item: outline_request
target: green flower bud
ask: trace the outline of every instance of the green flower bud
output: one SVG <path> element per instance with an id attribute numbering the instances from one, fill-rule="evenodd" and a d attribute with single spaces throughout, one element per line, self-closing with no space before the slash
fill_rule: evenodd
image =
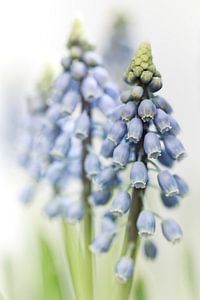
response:
<path id="1" fill-rule="evenodd" d="M 153 76 L 153 73 L 147 70 L 148 71 L 143 71 L 140 78 L 141 78 L 141 81 L 145 84 L 149 83 L 151 80 Z"/>
<path id="2" fill-rule="evenodd" d="M 153 61 L 150 44 L 145 42 L 141 44 L 131 62 L 129 66 L 125 75 L 125 81 L 129 83 L 129 84 L 133 84 L 139 81 L 140 83 L 140 80 L 142 84 L 147 84 L 151 81 L 153 77 L 160 77 L 160 73 L 157 71 L 155 66 L 153 63 Z"/>

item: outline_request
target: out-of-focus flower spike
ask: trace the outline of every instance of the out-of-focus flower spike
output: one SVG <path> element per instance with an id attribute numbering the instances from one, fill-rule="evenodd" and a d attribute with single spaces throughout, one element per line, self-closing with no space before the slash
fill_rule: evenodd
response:
<path id="1" fill-rule="evenodd" d="M 65 199 L 62 203 L 62 213 L 64 217 L 66 217 L 69 223 L 75 223 L 81 221 L 83 217 L 84 213 L 84 208 L 82 202 L 78 201 L 74 201 L 67 199 Z"/>

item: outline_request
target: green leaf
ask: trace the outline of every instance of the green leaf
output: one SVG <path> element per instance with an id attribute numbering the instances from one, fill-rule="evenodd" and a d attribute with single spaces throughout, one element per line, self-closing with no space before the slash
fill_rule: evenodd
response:
<path id="1" fill-rule="evenodd" d="M 134 299 L 141 300 L 146 300 L 147 298 L 146 294 L 145 285 L 144 281 L 140 278 L 136 280 L 135 283 L 134 288 L 134 292 L 135 296 Z"/>
<path id="2" fill-rule="evenodd" d="M 42 274 L 42 278 L 43 290 L 44 300 L 64 300 L 62 297 L 62 291 L 59 280 L 59 276 L 54 262 L 55 258 L 53 251 L 49 243 L 45 237 L 41 235 L 40 235 L 38 239 L 40 255 L 40 259 Z"/>

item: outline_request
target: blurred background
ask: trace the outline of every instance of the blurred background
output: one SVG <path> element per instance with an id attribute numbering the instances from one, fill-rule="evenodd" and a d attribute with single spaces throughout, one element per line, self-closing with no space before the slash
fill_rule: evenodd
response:
<path id="1" fill-rule="evenodd" d="M 190 186 L 190 193 L 187 198 L 182 201 L 181 207 L 174 211 L 165 211 L 166 215 L 174 215 L 184 229 L 184 239 L 182 243 L 174 247 L 161 240 L 159 241 L 160 251 L 157 261 L 153 263 L 141 260 L 139 273 L 147 277 L 148 295 L 147 299 L 171 299 L 200 299 L 200 289 L 198 285 L 200 278 L 200 242 L 199 238 L 200 228 L 200 157 L 199 153 L 200 111 L 200 2 L 196 0 L 178 0 L 172 1 L 156 0 L 152 1 L 136 0 L 114 0 L 106 1 L 78 0 L 74 1 L 62 0 L 38 0 L 30 1 L 20 0 L 14 1 L 8 0 L 1 3 L 0 8 L 0 35 L 1 39 L 0 54 L 0 194 L 1 201 L 0 216 L 0 260 L 5 266 L 6 274 L 10 273 L 10 257 L 17 258 L 19 266 L 23 256 L 29 263 L 34 257 L 33 224 L 37 227 L 39 221 L 25 208 L 21 206 L 18 200 L 19 194 L 27 179 L 16 163 L 16 137 L 18 125 L 23 114 L 26 96 L 32 93 L 35 83 L 46 65 L 50 65 L 56 75 L 59 70 L 61 58 L 65 52 L 65 45 L 72 21 L 77 14 L 83 16 L 89 35 L 100 53 L 105 56 L 105 62 L 113 73 L 113 77 L 123 87 L 122 81 L 110 63 L 115 43 L 124 50 L 125 56 L 122 60 L 118 59 L 119 70 L 123 72 L 123 68 L 128 64 L 132 53 L 141 41 L 147 40 L 151 43 L 155 63 L 162 75 L 164 84 L 161 94 L 170 101 L 174 108 L 175 116 L 182 128 L 181 138 L 187 150 L 188 156 L 176 169 L 188 182 Z M 123 43 L 119 45 L 118 37 L 113 38 L 113 26 L 119 13 L 125 15 L 125 21 L 121 20 L 124 26 L 119 36 L 124 37 Z M 5 278 L 4 269 L 0 268 L 0 297 L 4 294 Z M 26 263 L 26 268 L 31 275 L 32 270 Z"/>

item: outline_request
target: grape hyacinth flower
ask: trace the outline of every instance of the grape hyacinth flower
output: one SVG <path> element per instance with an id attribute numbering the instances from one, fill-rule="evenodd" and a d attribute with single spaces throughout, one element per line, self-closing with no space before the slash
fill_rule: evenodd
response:
<path id="1" fill-rule="evenodd" d="M 147 257 L 154 259 L 157 254 L 157 248 L 154 243 L 145 239 L 149 236 L 154 235 L 157 224 L 157 219 L 161 221 L 161 229 L 164 236 L 167 240 L 174 243 L 182 238 L 182 232 L 180 227 L 173 219 L 165 219 L 158 213 L 150 209 L 150 201 L 147 202 L 146 190 L 155 186 L 153 172 L 157 172 L 157 184 L 161 191 L 160 195 L 163 205 L 167 208 L 172 208 L 177 206 L 180 202 L 180 198 L 185 196 L 188 191 L 188 187 L 185 181 L 177 175 L 173 175 L 170 169 L 174 164 L 185 156 L 185 150 L 181 142 L 177 137 L 180 131 L 180 127 L 177 121 L 171 115 L 173 111 L 171 105 L 162 97 L 153 93 L 159 91 L 162 86 L 162 80 L 160 75 L 153 62 L 150 45 L 147 43 L 143 43 L 136 52 L 124 76 L 125 82 L 130 85 L 130 89 L 122 92 L 120 96 L 121 104 L 119 104 L 118 115 L 117 119 L 114 124 L 110 127 L 106 133 L 106 137 L 102 145 L 101 154 L 110 162 L 111 166 L 115 166 L 116 175 L 120 176 L 122 185 L 121 190 L 113 199 L 110 205 L 109 212 L 113 214 L 116 218 L 115 222 L 127 213 L 127 233 L 129 244 L 125 253 L 125 258 L 118 262 L 116 266 L 116 275 L 126 281 L 131 275 L 133 269 L 132 266 L 136 259 L 138 245 L 141 238 L 146 240 L 144 244 L 144 252 Z M 127 172 L 129 172 L 130 184 L 126 184 Z M 129 189 L 132 190 L 130 199 L 126 198 Z M 130 250 L 130 245 L 134 245 L 131 251 Z"/>
<path id="2" fill-rule="evenodd" d="M 46 97 L 42 106 L 37 110 L 32 111 L 28 126 L 28 130 L 24 137 L 25 150 L 22 162 L 32 176 L 33 185 L 42 188 L 43 184 L 47 184 L 51 194 L 43 209 L 43 214 L 50 219 L 60 221 L 75 295 L 77 299 L 94 299 L 93 287 L 94 255 L 100 254 L 105 255 L 112 247 L 120 234 L 124 232 L 123 245 L 119 249 L 119 253 L 113 273 L 125 284 L 132 279 L 140 241 L 143 243 L 146 257 L 154 259 L 157 253 L 157 247 L 147 238 L 154 235 L 156 230 L 160 228 L 166 240 L 174 244 L 182 238 L 182 231 L 180 227 L 173 219 L 163 217 L 151 208 L 151 202 L 148 198 L 147 190 L 157 185 L 160 190 L 160 202 L 167 208 L 174 208 L 188 192 L 187 183 L 179 176 L 173 173 L 170 169 L 174 164 L 185 156 L 185 149 L 178 137 L 180 126 L 172 116 L 172 107 L 165 99 L 154 93 L 160 90 L 162 86 L 162 79 L 153 62 L 150 44 L 144 43 L 140 46 L 130 64 L 124 76 L 125 82 L 130 85 L 129 89 L 119 94 L 118 88 L 110 81 L 108 72 L 104 67 L 101 59 L 87 40 L 80 23 L 75 22 L 68 41 L 68 49 L 69 55 L 62 60 L 62 72 L 52 84 L 51 91 Z M 126 292 L 130 292 L 131 287 L 128 283 Z M 77 278 L 81 280 L 77 285 Z M 157 226 L 160 220 L 161 226 Z"/>

